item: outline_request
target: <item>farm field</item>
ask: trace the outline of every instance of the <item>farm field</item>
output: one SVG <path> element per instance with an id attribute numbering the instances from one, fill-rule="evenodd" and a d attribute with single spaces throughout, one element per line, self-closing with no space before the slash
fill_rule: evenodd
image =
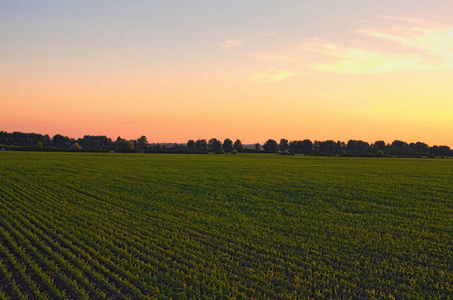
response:
<path id="1" fill-rule="evenodd" d="M 183 298 L 212 299 L 248 298 L 265 299 L 381 298 L 392 299 L 451 299 L 453 294 L 453 159 L 404 159 L 283 156 L 260 154 L 218 155 L 119 154 L 0 152 L 0 299 L 128 299 Z"/>

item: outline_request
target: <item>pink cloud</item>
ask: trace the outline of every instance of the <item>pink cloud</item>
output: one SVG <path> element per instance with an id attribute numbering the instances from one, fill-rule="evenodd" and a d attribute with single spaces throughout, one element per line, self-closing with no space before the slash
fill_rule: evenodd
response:
<path id="1" fill-rule="evenodd" d="M 310 68 L 320 71 L 347 73 L 374 73 L 398 71 L 443 69 L 453 67 L 453 27 L 410 18 L 386 16 L 380 18 L 396 21 L 394 25 L 380 29 L 372 28 L 356 30 L 357 34 L 389 42 L 394 42 L 396 47 L 384 51 L 376 49 L 357 46 L 351 47 L 347 45 L 337 44 L 318 38 L 312 38 L 298 44 L 296 48 L 302 52 L 306 51 L 322 55 L 321 62 L 308 64 Z"/>

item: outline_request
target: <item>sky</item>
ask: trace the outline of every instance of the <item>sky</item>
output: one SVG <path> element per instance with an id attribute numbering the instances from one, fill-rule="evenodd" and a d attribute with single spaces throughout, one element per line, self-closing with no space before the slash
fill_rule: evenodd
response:
<path id="1" fill-rule="evenodd" d="M 132 139 L 145 135 L 149 142 L 185 142 L 190 139 L 239 139 L 244 143 L 264 143 L 267 139 L 312 140 L 340 140 L 359 139 L 370 142 L 399 140 L 453 146 L 453 0 L 373 0 L 296 0 L 162 1 L 80 0 L 76 1 L 44 0 L 0 0 L 0 130 L 30 132 L 54 135 L 58 133 L 76 138 L 87 134 Z"/>

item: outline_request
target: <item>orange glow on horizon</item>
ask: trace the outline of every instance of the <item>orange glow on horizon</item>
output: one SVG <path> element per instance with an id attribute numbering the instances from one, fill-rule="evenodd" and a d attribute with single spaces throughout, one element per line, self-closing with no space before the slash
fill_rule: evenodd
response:
<path id="1" fill-rule="evenodd" d="M 100 53 L 85 62 L 65 60 L 34 61 L 31 57 L 29 63 L 6 62 L 0 71 L 2 116 L 0 120 L 0 130 L 30 132 L 53 135 L 58 133 L 76 138 L 86 134 L 133 139 L 145 134 L 150 142 L 173 142 L 184 143 L 191 139 L 227 138 L 240 139 L 244 144 L 263 143 L 268 139 L 285 139 L 338 140 L 360 139 L 370 142 L 381 140 L 388 142 L 399 139 L 409 142 L 421 141 L 430 144 L 453 146 L 453 103 L 450 98 L 453 93 L 453 26 L 401 17 L 382 16 L 373 21 L 378 25 L 357 28 L 348 39 L 333 42 L 326 38 L 305 36 L 290 38 L 284 43 L 256 42 L 226 38 L 209 46 L 213 56 L 205 60 L 198 57 L 191 60 L 156 62 L 151 59 L 138 62 L 132 58 L 113 59 Z M 261 34 L 260 39 L 274 39 L 278 34 Z"/>

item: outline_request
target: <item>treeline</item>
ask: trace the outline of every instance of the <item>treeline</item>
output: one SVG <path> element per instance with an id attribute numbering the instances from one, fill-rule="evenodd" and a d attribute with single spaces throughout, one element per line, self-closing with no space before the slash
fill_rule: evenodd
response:
<path id="1" fill-rule="evenodd" d="M 158 153 L 171 152 L 184 152 L 186 148 L 183 144 L 173 144 L 169 147 L 158 144 L 150 145 L 144 135 L 136 140 L 127 140 L 119 137 L 114 141 L 106 136 L 102 136 L 86 135 L 82 138 L 76 139 L 58 134 L 53 136 L 31 133 L 14 132 L 10 133 L 4 131 L 0 131 L 0 148 L 3 150 L 28 151 L 63 151 L 86 152 L 153 152 Z"/>
<path id="2" fill-rule="evenodd" d="M 282 138 L 278 144 L 275 140 L 269 139 L 263 146 L 263 151 L 271 153 L 288 154 L 323 155 L 358 156 L 389 156 L 412 157 L 420 157 L 425 156 L 429 157 L 440 156 L 453 156 L 453 151 L 447 146 L 429 146 L 424 142 L 408 143 L 400 140 L 396 140 L 391 143 L 386 143 L 381 140 L 371 144 L 361 140 L 350 140 L 346 143 L 341 141 L 335 141 L 331 140 L 323 141 L 300 140 L 290 141 Z"/>
<path id="3" fill-rule="evenodd" d="M 33 151 L 64 151 L 87 152 L 116 152 L 173 153 L 191 153 L 195 154 L 216 153 L 274 153 L 286 155 L 296 154 L 315 155 L 360 156 L 375 156 L 424 157 L 453 156 L 453 151 L 447 146 L 429 146 L 424 142 L 408 143 L 398 140 L 388 144 L 381 140 L 371 144 L 361 140 L 350 140 L 346 142 L 329 140 L 325 141 L 297 140 L 290 141 L 286 139 L 282 139 L 278 142 L 272 139 L 267 140 L 263 145 L 255 144 L 246 148 L 238 138 L 234 141 L 228 138 L 223 141 L 213 138 L 208 140 L 204 139 L 190 140 L 185 144 L 149 144 L 145 135 L 135 140 L 128 140 L 118 137 L 115 141 L 105 136 L 98 136 L 86 135 L 82 138 L 76 139 L 58 134 L 53 136 L 31 133 L 13 132 L 11 133 L 0 131 L 0 146 L 2 150 Z"/>
<path id="4" fill-rule="evenodd" d="M 109 151 L 112 147 L 113 144 L 111 139 L 105 136 L 94 136 L 86 135 L 82 138 L 76 139 L 67 137 L 60 134 L 56 134 L 52 138 L 48 135 L 32 133 L 13 132 L 11 133 L 0 131 L 0 144 L 3 148 L 11 150 L 31 150 L 54 151 L 81 150 L 88 151 Z"/>

